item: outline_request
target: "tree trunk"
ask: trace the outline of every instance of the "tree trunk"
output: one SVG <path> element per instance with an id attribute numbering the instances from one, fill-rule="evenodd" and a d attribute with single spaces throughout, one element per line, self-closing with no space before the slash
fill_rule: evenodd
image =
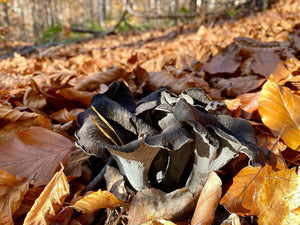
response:
<path id="1" fill-rule="evenodd" d="M 8 10 L 9 8 L 6 2 L 4 3 L 2 3 L 3 9 L 3 15 L 4 19 L 3 17 L 4 23 L 5 26 L 9 26 L 10 24 L 9 18 L 8 15 Z"/>
<path id="2" fill-rule="evenodd" d="M 100 21 L 100 26 L 105 27 L 106 10 L 105 7 L 105 0 L 99 0 L 99 15 L 100 19 L 99 23 Z"/>

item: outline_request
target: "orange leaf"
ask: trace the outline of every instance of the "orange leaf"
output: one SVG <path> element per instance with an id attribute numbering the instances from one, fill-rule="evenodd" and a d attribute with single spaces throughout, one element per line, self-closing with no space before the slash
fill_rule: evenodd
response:
<path id="1" fill-rule="evenodd" d="M 63 136 L 41 127 L 33 127 L 19 132 L 17 136 L 8 141 L 0 140 L 0 169 L 15 175 L 18 175 L 29 178 L 30 182 L 36 186 L 40 186 L 48 183 L 58 167 L 59 163 L 64 160 L 67 160 L 71 152 L 75 147 L 73 142 Z"/>
<path id="2" fill-rule="evenodd" d="M 5 225 L 14 224 L 13 222 L 12 215 L 17 211 L 20 206 L 25 194 L 28 190 L 29 184 L 28 180 L 19 176 L 15 176 L 5 172 L 1 171 L 0 172 L 0 225 Z"/>
<path id="3" fill-rule="evenodd" d="M 213 220 L 214 220 L 215 212 L 219 203 L 220 198 L 222 193 L 222 187 L 221 189 L 222 182 L 221 180 L 215 172 L 211 172 L 211 173 L 203 189 L 202 190 L 199 198 L 197 204 L 191 223 L 192 225 L 203 224 L 212 224 Z"/>
<path id="4" fill-rule="evenodd" d="M 290 147 L 295 150 L 295 149 L 299 148 L 300 142 L 300 97 L 295 95 L 287 88 L 281 86 L 270 80 L 263 86 L 259 100 L 259 112 L 262 118 L 263 123 L 278 135 L 282 131 L 282 140 Z"/>
<path id="5" fill-rule="evenodd" d="M 259 213 L 256 203 L 257 195 L 261 187 L 263 179 L 264 179 L 264 175 L 263 171 L 261 167 L 254 167 L 248 166 L 241 170 L 233 179 L 233 183 L 225 194 L 221 199 L 220 203 L 230 212 L 243 216 L 258 215 Z"/>
<path id="6" fill-rule="evenodd" d="M 273 223 L 285 225 L 298 225 L 300 216 L 300 179 L 299 175 L 296 171 L 296 168 L 292 168 L 271 173 L 264 181 L 262 187 L 260 196 L 257 203 L 260 213 L 259 220 L 259 224 L 273 224 Z"/>
<path id="7" fill-rule="evenodd" d="M 122 205 L 127 204 L 117 198 L 111 193 L 107 191 L 98 190 L 97 192 L 94 192 L 86 196 L 75 203 L 74 208 L 78 211 L 80 211 L 84 213 L 92 213 L 99 209 L 104 208 L 109 208 L 111 209 L 116 208 Z"/>
<path id="8" fill-rule="evenodd" d="M 47 185 L 41 194 L 36 200 L 30 211 L 28 213 L 24 221 L 24 225 L 50 224 L 54 219 L 56 214 L 62 207 L 65 199 L 69 193 L 69 186 L 68 181 L 66 177 L 63 172 L 63 167 L 60 171 L 55 174 L 51 180 Z"/>

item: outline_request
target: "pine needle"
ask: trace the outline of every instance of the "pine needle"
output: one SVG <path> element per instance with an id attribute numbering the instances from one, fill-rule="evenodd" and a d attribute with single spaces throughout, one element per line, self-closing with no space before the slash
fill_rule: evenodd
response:
<path id="1" fill-rule="evenodd" d="M 91 106 L 93 110 L 98 116 L 110 129 L 116 136 L 119 141 L 121 144 L 122 145 L 124 145 L 122 141 L 114 129 L 102 115 L 93 107 L 95 106 Z"/>
<path id="2" fill-rule="evenodd" d="M 89 116 L 94 123 L 105 136 L 110 140 L 113 144 L 118 145 L 108 133 L 98 124 L 95 118 L 91 115 L 89 115 Z"/>

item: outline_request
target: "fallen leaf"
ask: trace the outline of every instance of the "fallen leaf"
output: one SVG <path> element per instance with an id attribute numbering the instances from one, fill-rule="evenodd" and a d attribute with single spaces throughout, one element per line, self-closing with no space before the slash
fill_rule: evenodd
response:
<path id="1" fill-rule="evenodd" d="M 45 187 L 33 187 L 29 189 L 24 197 L 24 198 L 18 210 L 14 213 L 13 218 L 14 216 L 14 221 L 16 222 L 19 218 L 23 220 L 22 221 L 23 223 L 24 219 L 23 215 L 27 213 L 32 207 L 35 201 L 40 195 L 44 188 Z"/>
<path id="2" fill-rule="evenodd" d="M 220 198 L 222 193 L 222 182 L 221 180 L 216 173 L 212 171 L 207 181 L 202 190 L 195 209 L 194 214 L 192 218 L 191 225 L 206 224 L 212 224 L 213 221 L 215 216 L 215 212 L 219 203 Z"/>
<path id="3" fill-rule="evenodd" d="M 259 74 L 263 76 L 267 79 L 268 79 L 271 73 L 276 70 L 277 66 L 281 63 L 278 55 L 271 51 L 258 50 L 258 51 L 253 54 L 252 57 L 254 58 L 254 62 L 252 63 L 251 68 L 255 74 Z"/>
<path id="4" fill-rule="evenodd" d="M 300 142 L 300 97 L 293 94 L 290 89 L 281 86 L 270 80 L 263 86 L 260 96 L 259 101 L 259 112 L 261 116 L 263 123 L 268 127 L 278 136 L 282 131 L 281 137 L 285 144 L 295 150 L 299 148 Z"/>
<path id="5" fill-rule="evenodd" d="M 24 225 L 50 224 L 54 219 L 56 214 L 62 207 L 65 199 L 69 193 L 69 186 L 68 181 L 66 177 L 63 172 L 63 166 L 60 171 L 55 174 L 45 188 L 38 198 L 36 199 L 34 204 L 30 210 L 27 214 L 24 221 Z"/>
<path id="6" fill-rule="evenodd" d="M 259 215 L 259 211 L 257 207 L 256 201 L 264 179 L 264 175 L 262 167 L 254 167 L 248 166 L 243 169 L 233 178 L 233 182 L 225 194 L 221 199 L 220 204 L 222 204 L 229 212 L 234 213 L 238 215 L 244 216 Z"/>
<path id="7" fill-rule="evenodd" d="M 54 113 L 50 115 L 50 118 L 53 120 L 55 120 L 62 123 L 66 123 L 70 121 L 75 120 L 77 119 L 77 115 L 74 115 L 69 112 L 66 108 L 60 110 L 59 111 Z"/>
<path id="8" fill-rule="evenodd" d="M 0 104 L 0 139 L 3 140 L 8 140 L 15 136 L 18 132 L 24 129 L 28 128 L 32 126 L 39 126 L 44 127 L 50 129 L 51 127 L 51 121 L 40 114 L 27 112 L 26 111 L 22 112 L 16 109 L 13 109 L 9 106 Z"/>
<path id="9" fill-rule="evenodd" d="M 82 90 L 88 91 L 92 91 L 100 88 L 100 84 L 104 83 L 107 84 L 119 79 L 120 77 L 124 75 L 125 71 L 123 68 L 119 67 L 117 68 L 111 69 L 104 72 L 99 72 L 95 73 L 83 80 L 78 83 L 75 87 L 76 90 L 84 91 Z"/>
<path id="10" fill-rule="evenodd" d="M 3 225 L 12 225 L 14 224 L 12 215 L 17 211 L 20 206 L 25 195 L 26 194 L 29 187 L 29 183 L 27 179 L 19 176 L 15 176 L 11 174 L 1 171 L 0 172 L 0 224 Z"/>
<path id="11" fill-rule="evenodd" d="M 45 97 L 38 91 L 34 89 L 30 86 L 29 87 L 28 86 L 24 95 L 23 100 L 24 105 L 30 108 L 35 109 L 41 109 L 47 105 L 47 102 Z"/>
<path id="12" fill-rule="evenodd" d="M 18 133 L 18 135 L 8 141 L 0 140 L 0 169 L 15 175 L 18 175 L 29 178 L 30 183 L 36 186 L 46 185 L 51 179 L 61 161 L 67 162 L 66 161 L 74 148 L 74 143 L 68 139 L 47 129 L 39 127 L 32 127 Z"/>
<path id="13" fill-rule="evenodd" d="M 74 204 L 74 208 L 78 211 L 89 214 L 95 212 L 95 211 L 100 209 L 105 208 L 113 209 L 121 206 L 126 204 L 128 204 L 124 202 L 115 197 L 113 194 L 107 191 L 98 190 L 97 192 L 92 192 L 94 193 L 89 194 L 78 201 Z"/>
<path id="14" fill-rule="evenodd" d="M 176 224 L 170 221 L 162 219 L 158 219 L 160 220 L 154 220 L 141 224 L 144 225 L 176 225 Z"/>
<path id="15" fill-rule="evenodd" d="M 300 216 L 300 178 L 296 168 L 292 168 L 271 173 L 263 182 L 261 192 L 257 203 L 260 213 L 258 221 L 259 224 L 274 224 L 291 225 L 298 225 Z"/>
<path id="16" fill-rule="evenodd" d="M 258 88 L 264 83 L 265 79 L 259 79 L 257 76 L 251 75 L 247 76 L 243 76 L 226 78 L 211 78 L 209 81 L 210 86 L 215 89 L 220 89 L 222 90 L 222 94 L 226 96 L 235 97 L 240 94 L 247 93 Z"/>
<path id="17" fill-rule="evenodd" d="M 128 223 L 129 225 L 136 224 L 141 224 L 149 221 L 162 219 L 169 220 L 183 219 L 185 215 L 191 211 L 194 207 L 196 203 L 195 196 L 186 188 L 182 188 L 174 191 L 170 193 L 165 193 L 158 189 L 145 189 L 138 192 L 133 198 L 131 202 L 128 216 L 129 220 Z"/>

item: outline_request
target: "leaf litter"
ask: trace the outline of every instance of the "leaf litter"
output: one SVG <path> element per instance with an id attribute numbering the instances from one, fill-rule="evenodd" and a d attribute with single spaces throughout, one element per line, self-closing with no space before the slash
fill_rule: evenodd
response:
<path id="1" fill-rule="evenodd" d="M 185 24 L 163 30 L 130 34 L 125 38 L 121 34 L 60 47 L 43 55 L 21 55 L 15 52 L 14 57 L 0 60 L 0 88 L 0 129 L 1 140 L 0 181 L 2 193 L 0 198 L 1 220 L 8 224 L 33 224 L 41 222 L 48 224 L 110 224 L 197 224 L 249 224 L 249 217 L 255 223 L 264 224 L 275 220 L 282 224 L 297 224 L 299 216 L 299 173 L 296 166 L 300 165 L 299 140 L 299 27 L 299 1 L 279 1 L 269 9 L 244 18 L 215 24 L 211 27 L 201 24 Z M 92 182 L 97 182 L 90 193 L 83 190 Z M 197 31 L 185 33 L 181 31 L 191 28 Z M 65 166 L 64 173 L 61 167 L 61 161 Z M 168 33 L 172 33 L 172 39 L 168 39 Z"/>

